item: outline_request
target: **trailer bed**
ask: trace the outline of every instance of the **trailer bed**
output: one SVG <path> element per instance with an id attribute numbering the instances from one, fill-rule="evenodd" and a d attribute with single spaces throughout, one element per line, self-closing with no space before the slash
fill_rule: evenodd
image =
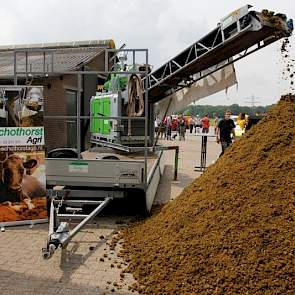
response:
<path id="1" fill-rule="evenodd" d="M 126 155 L 118 153 L 114 154 L 89 151 L 86 151 L 81 154 L 82 158 L 80 159 L 54 158 L 46 159 L 46 164 L 47 184 L 51 186 L 86 187 L 122 188 L 144 188 L 144 173 L 145 165 L 144 156 L 139 154 L 130 154 Z M 159 151 L 157 154 L 148 155 L 147 160 L 147 175 L 150 175 L 160 155 Z"/>

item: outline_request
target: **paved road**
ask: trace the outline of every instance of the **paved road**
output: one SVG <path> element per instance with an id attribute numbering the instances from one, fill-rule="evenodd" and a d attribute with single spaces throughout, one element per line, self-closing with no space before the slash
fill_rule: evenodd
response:
<path id="1" fill-rule="evenodd" d="M 130 219 L 130 216 L 106 215 L 96 219 L 94 223 L 88 226 L 80 233 L 74 239 L 68 246 L 67 250 L 58 250 L 50 260 L 43 260 L 41 256 L 41 248 L 45 246 L 47 235 L 47 224 L 34 225 L 34 227 L 24 226 L 6 228 L 6 232 L 0 232 L 0 295 L 50 294 L 54 295 L 65 294 L 136 294 L 127 288 L 135 282 L 130 274 L 123 274 L 122 270 L 127 265 L 116 256 L 121 247 L 118 245 L 114 251 L 110 246 L 112 238 L 121 227 L 126 225 Z M 187 135 L 186 141 L 161 141 L 162 143 L 172 145 L 180 145 L 179 176 L 178 181 L 172 181 L 174 158 L 174 152 L 170 151 L 166 153 L 167 166 L 156 197 L 156 203 L 163 203 L 176 198 L 183 188 L 194 180 L 200 173 L 194 171 L 194 166 L 200 165 L 201 138 L 197 136 Z M 209 138 L 207 163 L 212 163 L 217 157 L 220 152 L 220 147 L 215 143 L 213 138 Z"/>
<path id="2" fill-rule="evenodd" d="M 185 141 L 179 141 L 177 137 L 174 141 L 160 140 L 160 144 L 171 145 L 179 145 L 180 147 L 178 180 L 173 182 L 174 156 L 174 151 L 169 151 L 165 153 L 166 163 L 165 173 L 161 180 L 155 202 L 158 203 L 165 203 L 171 199 L 175 198 L 181 193 L 183 189 L 198 177 L 202 173 L 194 171 L 194 166 L 200 166 L 201 152 L 201 135 L 203 134 L 197 133 L 198 134 L 193 133 L 192 135 L 187 132 Z M 216 143 L 216 140 L 212 133 L 210 133 L 207 142 L 207 166 L 213 163 L 218 157 L 221 151 L 220 145 Z"/>

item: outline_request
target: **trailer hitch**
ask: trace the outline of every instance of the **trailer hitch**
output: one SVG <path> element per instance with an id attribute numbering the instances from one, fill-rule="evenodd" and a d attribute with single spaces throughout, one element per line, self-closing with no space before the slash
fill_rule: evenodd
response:
<path id="1" fill-rule="evenodd" d="M 48 248 L 42 248 L 42 255 L 43 259 L 47 259 L 51 258 L 57 248 L 56 245 L 52 244 L 50 244 L 46 247 Z"/>
<path id="2" fill-rule="evenodd" d="M 52 196 L 51 199 L 50 215 L 49 220 L 49 230 L 46 248 L 42 248 L 42 255 L 43 259 L 47 259 L 51 258 L 54 253 L 59 247 L 66 248 L 71 239 L 92 219 L 113 199 L 113 196 L 107 196 L 104 200 L 98 201 L 89 201 L 90 204 L 96 204 L 97 206 L 91 213 L 87 215 L 78 214 L 72 213 L 74 214 L 59 214 L 60 204 L 59 200 L 56 199 L 56 196 Z M 67 218 L 70 220 L 77 217 L 83 220 L 71 230 L 69 228 L 69 222 L 60 222 L 58 218 Z M 89 202 L 87 200 L 69 200 L 63 197 L 60 201 L 65 205 L 68 203 L 82 203 L 87 204 Z"/>
<path id="3" fill-rule="evenodd" d="M 67 245 L 67 243 L 65 243 L 67 240 L 70 234 L 69 228 L 69 224 L 66 222 L 61 222 L 59 226 L 55 232 L 51 234 L 51 235 L 48 240 L 46 248 L 42 248 L 42 255 L 44 259 L 49 259 L 54 253 L 56 249 L 61 246 L 61 247 L 65 248 Z"/>

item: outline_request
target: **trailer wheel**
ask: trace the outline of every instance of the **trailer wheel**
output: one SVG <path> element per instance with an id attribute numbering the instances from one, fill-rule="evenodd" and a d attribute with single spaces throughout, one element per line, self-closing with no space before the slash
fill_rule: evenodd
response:
<path id="1" fill-rule="evenodd" d="M 54 149 L 48 152 L 48 158 L 78 158 L 78 154 L 74 149 L 66 148 L 56 148 L 58 149 Z"/>
<path id="2" fill-rule="evenodd" d="M 146 193 L 142 190 L 138 189 L 139 190 L 133 190 L 128 193 L 126 201 L 131 212 L 129 213 L 137 214 L 144 217 L 148 216 L 150 212 L 147 209 L 145 194 Z"/>
<path id="3" fill-rule="evenodd" d="M 103 159 L 106 160 L 104 159 L 115 160 L 120 160 L 117 156 L 113 155 L 108 155 L 101 158 Z"/>

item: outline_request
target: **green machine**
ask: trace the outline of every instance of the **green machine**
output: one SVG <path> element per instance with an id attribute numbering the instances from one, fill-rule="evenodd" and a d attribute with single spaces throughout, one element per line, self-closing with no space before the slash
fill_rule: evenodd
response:
<path id="1" fill-rule="evenodd" d="M 101 97 L 98 95 L 92 98 L 90 104 L 91 102 L 91 111 L 93 115 L 98 114 L 103 116 L 107 116 L 107 117 L 111 115 L 111 109 L 110 111 L 111 104 L 111 100 L 116 98 L 111 97 L 108 95 L 104 95 Z M 91 121 L 91 133 L 96 133 L 100 134 L 109 135 L 111 131 L 111 124 L 109 120 L 103 119 L 92 118 Z"/>
<path id="2" fill-rule="evenodd" d="M 117 125 L 117 120 L 104 119 L 103 117 L 108 117 L 112 116 L 114 117 L 119 116 L 118 111 L 118 101 L 119 99 L 118 94 L 98 93 L 90 99 L 90 108 L 91 116 L 95 117 L 91 119 L 90 129 L 91 135 L 91 141 L 102 140 L 116 142 L 118 138 L 117 139 L 118 134 L 117 129 L 118 123 Z"/>
<path id="3" fill-rule="evenodd" d="M 137 75 L 133 74 L 128 76 L 122 73 L 123 74 L 112 74 L 104 85 L 104 92 L 96 93 L 96 95 L 91 98 L 90 103 L 91 122 L 90 126 L 91 138 L 91 142 L 96 144 L 114 146 L 118 147 L 120 145 L 139 145 L 144 143 L 145 134 L 144 133 L 144 120 L 121 119 L 120 117 L 144 117 L 143 87 L 141 78 Z M 110 119 L 109 117 L 115 117 Z"/>

